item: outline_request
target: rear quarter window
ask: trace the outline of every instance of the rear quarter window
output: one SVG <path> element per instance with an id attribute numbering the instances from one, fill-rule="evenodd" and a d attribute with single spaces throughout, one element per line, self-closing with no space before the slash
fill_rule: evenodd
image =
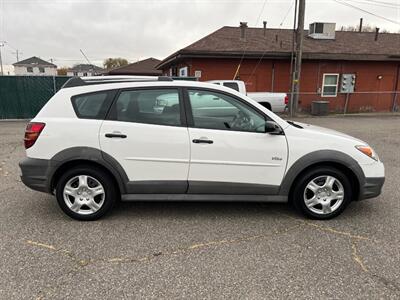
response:
<path id="1" fill-rule="evenodd" d="M 72 97 L 71 99 L 74 110 L 78 118 L 89 119 L 104 119 L 108 110 L 112 100 L 112 96 L 113 92 L 107 91 L 102 91 L 104 92 L 99 92 L 87 94 L 77 95 Z"/>

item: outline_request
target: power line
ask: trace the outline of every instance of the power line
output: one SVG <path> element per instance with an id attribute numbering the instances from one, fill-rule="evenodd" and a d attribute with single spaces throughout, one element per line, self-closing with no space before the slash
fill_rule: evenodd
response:
<path id="1" fill-rule="evenodd" d="M 287 18 L 295 3 L 294 1 L 293 1 L 287 12 L 281 22 L 279 27 L 282 27 L 283 23 L 286 21 L 286 17 Z"/>
<path id="2" fill-rule="evenodd" d="M 6 45 L 11 49 L 15 51 L 11 52 L 12 54 L 16 56 L 17 62 L 19 62 L 19 58 L 21 54 L 23 54 L 20 50 L 12 46 L 8 41 L 4 41 L 5 46 Z"/>
<path id="3" fill-rule="evenodd" d="M 259 66 L 267 51 L 267 49 L 266 47 L 262 54 L 257 63 L 253 69 L 246 83 L 250 80 L 251 80 L 251 78 L 255 73 Z M 280 28 L 287 17 L 292 8 L 295 4 L 297 2 L 293 1 L 292 4 L 287 12 L 280 25 Z"/>
<path id="4" fill-rule="evenodd" d="M 241 64 L 243 61 L 245 54 L 247 50 L 247 48 L 245 45 L 243 52 L 243 53 L 240 60 L 237 68 L 235 73 L 233 77 L 233 79 L 234 81 L 236 77 L 240 70 Z M 264 0 L 264 2 L 261 10 L 257 18 L 255 26 L 257 26 L 260 18 L 264 10 L 266 4 L 268 0 Z"/>
<path id="5" fill-rule="evenodd" d="M 339 4 L 356 9 L 363 12 L 376 17 L 379 18 L 383 19 L 389 22 L 393 23 L 397 25 L 400 25 L 400 22 L 387 18 L 383 16 L 378 15 L 367 10 L 361 8 L 357 6 L 353 5 L 349 3 L 343 2 L 341 2 L 337 0 L 332 0 Z"/>
<path id="6" fill-rule="evenodd" d="M 365 2 L 366 0 L 361 1 L 355 0 L 343 0 L 347 2 L 347 1 L 361 4 L 373 6 L 382 7 L 393 9 L 393 8 L 398 9 L 400 9 L 400 4 L 394 4 L 396 3 L 390 4 L 386 4 L 380 3 L 369 1 L 370 2 Z"/>
<path id="7" fill-rule="evenodd" d="M 399 3 L 389 2 L 384 1 L 370 0 L 365 0 L 363 1 L 370 2 L 380 4 L 392 5 L 396 6 L 400 6 Z"/>
<path id="8" fill-rule="evenodd" d="M 93 65 L 86 55 L 85 54 L 81 48 L 80 51 L 84 57 L 91 66 L 93 66 Z M 94 73 L 94 75 L 97 75 L 97 73 L 95 69 L 93 69 Z"/>
<path id="9" fill-rule="evenodd" d="M 257 26 L 259 22 L 261 16 L 265 8 L 266 4 L 268 0 L 264 0 L 264 2 L 260 12 L 256 21 L 255 26 Z"/>

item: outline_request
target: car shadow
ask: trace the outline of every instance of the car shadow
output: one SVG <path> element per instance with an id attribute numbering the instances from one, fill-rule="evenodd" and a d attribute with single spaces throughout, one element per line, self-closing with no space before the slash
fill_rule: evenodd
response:
<path id="1" fill-rule="evenodd" d="M 203 217 L 225 218 L 240 217 L 240 218 L 256 216 L 261 214 L 266 217 L 270 217 L 280 215 L 288 215 L 295 218 L 300 217 L 287 203 L 274 203 L 244 202 L 202 202 L 150 201 L 136 201 L 134 202 L 121 202 L 116 205 L 108 218 L 133 217 L 137 216 L 144 217 L 164 217 L 183 218 L 192 216 Z"/>

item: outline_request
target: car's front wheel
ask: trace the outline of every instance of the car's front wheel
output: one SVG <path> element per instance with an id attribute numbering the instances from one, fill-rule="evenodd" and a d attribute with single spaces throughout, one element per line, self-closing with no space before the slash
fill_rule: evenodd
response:
<path id="1" fill-rule="evenodd" d="M 98 219 L 111 210 L 114 204 L 118 194 L 112 178 L 105 172 L 97 167 L 87 166 L 80 166 L 67 171 L 60 178 L 56 187 L 56 197 L 59 205 L 64 212 L 69 216 L 75 219 L 80 220 L 89 221 Z"/>
<path id="2" fill-rule="evenodd" d="M 352 196 L 352 189 L 350 181 L 342 171 L 332 167 L 318 167 L 308 171 L 302 175 L 295 185 L 292 195 L 295 207 L 308 217 L 315 219 L 329 219 L 335 217 L 344 211 L 347 205 L 350 201 Z"/>

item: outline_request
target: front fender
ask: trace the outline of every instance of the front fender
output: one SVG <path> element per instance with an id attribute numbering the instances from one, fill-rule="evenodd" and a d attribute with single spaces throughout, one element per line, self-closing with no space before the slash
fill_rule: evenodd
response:
<path id="1" fill-rule="evenodd" d="M 294 182 L 299 175 L 306 169 L 313 165 L 324 163 L 330 163 L 339 164 L 349 169 L 356 177 L 360 188 L 365 184 L 365 177 L 364 173 L 359 165 L 355 159 L 345 153 L 334 150 L 319 150 L 307 154 L 298 159 L 286 172 L 279 191 L 279 195 L 288 196 L 291 188 Z"/>

